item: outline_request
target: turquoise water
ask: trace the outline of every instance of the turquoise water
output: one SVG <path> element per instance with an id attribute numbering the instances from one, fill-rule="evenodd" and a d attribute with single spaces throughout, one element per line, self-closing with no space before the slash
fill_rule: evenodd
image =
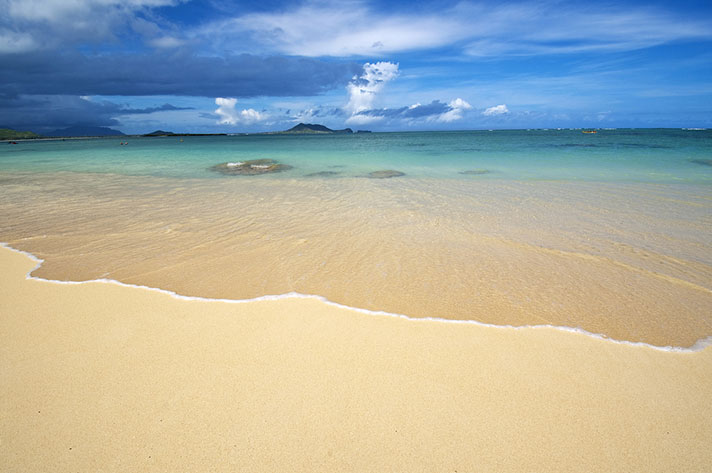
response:
<path id="1" fill-rule="evenodd" d="M 406 176 L 463 179 L 565 180 L 712 184 L 712 130 L 650 129 L 599 130 L 597 134 L 584 134 L 579 130 L 517 130 L 438 132 L 378 133 L 347 135 L 259 135 L 192 137 L 163 137 L 151 138 L 123 137 L 81 140 L 20 142 L 16 145 L 0 144 L 0 171 L 54 172 L 59 171 L 105 173 L 186 178 L 229 178 L 208 170 L 214 164 L 255 159 L 268 158 L 293 166 L 292 170 L 276 174 L 237 178 L 256 179 L 306 178 L 308 174 L 327 171 L 337 173 L 331 178 L 361 176 L 373 171 L 391 169 L 404 172 Z M 484 171 L 484 174 L 461 174 L 466 171 Z M 128 140 L 129 146 L 120 146 L 119 142 Z"/>

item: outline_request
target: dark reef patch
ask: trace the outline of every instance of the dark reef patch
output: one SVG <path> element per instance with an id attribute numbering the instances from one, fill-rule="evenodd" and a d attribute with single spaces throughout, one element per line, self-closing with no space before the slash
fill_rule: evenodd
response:
<path id="1" fill-rule="evenodd" d="M 492 172 L 490 170 L 482 169 L 475 169 L 473 170 L 467 170 L 459 172 L 459 174 L 468 175 L 482 175 L 487 174 Z"/>
<path id="2" fill-rule="evenodd" d="M 369 173 L 366 177 L 374 179 L 381 179 L 397 177 L 403 176 L 406 174 L 400 171 L 392 170 L 380 170 Z"/>
<path id="3" fill-rule="evenodd" d="M 319 171 L 321 172 L 316 172 L 304 175 L 306 176 L 304 177 L 333 177 L 341 174 L 340 172 L 334 171 Z"/>
<path id="4" fill-rule="evenodd" d="M 277 162 L 271 159 L 259 159 L 255 160 L 228 162 L 215 165 L 208 169 L 226 175 L 258 175 L 285 171 L 293 168 L 291 166 Z"/>

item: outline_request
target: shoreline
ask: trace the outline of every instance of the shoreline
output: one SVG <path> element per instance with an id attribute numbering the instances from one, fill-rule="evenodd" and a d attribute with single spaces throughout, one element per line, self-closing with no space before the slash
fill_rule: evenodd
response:
<path id="1" fill-rule="evenodd" d="M 464 324 L 499 329 L 523 330 L 532 329 L 551 329 L 564 332 L 575 333 L 606 342 L 618 344 L 643 347 L 666 352 L 696 352 L 701 351 L 712 345 L 712 335 L 700 339 L 688 347 L 673 346 L 669 345 L 664 346 L 654 345 L 649 343 L 615 339 L 599 333 L 592 333 L 581 328 L 546 324 L 521 325 L 496 324 L 464 319 L 452 319 L 436 317 L 413 317 L 403 314 L 353 307 L 328 300 L 325 296 L 314 294 L 304 294 L 293 292 L 284 294 L 264 295 L 247 299 L 229 299 L 182 295 L 173 291 L 156 287 L 126 283 L 112 279 L 94 279 L 83 281 L 69 281 L 49 279 L 32 275 L 32 273 L 41 267 L 44 260 L 29 252 L 15 248 L 4 242 L 0 242 L 0 247 L 25 255 L 37 263 L 25 276 L 29 280 L 35 280 L 57 284 L 78 285 L 93 283 L 102 283 L 111 284 L 123 287 L 152 291 L 167 295 L 178 300 L 190 301 L 219 302 L 229 304 L 245 304 L 253 302 L 298 299 L 307 299 L 316 300 L 330 306 L 373 316 L 381 316 L 398 318 L 413 322 L 431 322 L 449 324 Z"/>
<path id="2" fill-rule="evenodd" d="M 0 330 L 4 334 L 0 348 L 0 407 L 1 469 L 25 471 L 505 471 L 704 471 L 712 460 L 712 405 L 707 401 L 712 393 L 712 349 L 673 351 L 616 343 L 546 327 L 511 330 L 469 324 L 417 323 L 398 317 L 377 317 L 310 298 L 263 300 L 240 303 L 182 299 L 161 291 L 96 282 L 62 284 L 26 277 L 38 261 L 8 248 L 0 248 Z"/>

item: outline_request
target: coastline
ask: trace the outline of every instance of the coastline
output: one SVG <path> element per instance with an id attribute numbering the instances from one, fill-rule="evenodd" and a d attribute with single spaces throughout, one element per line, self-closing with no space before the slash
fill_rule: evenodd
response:
<path id="1" fill-rule="evenodd" d="M 124 470 L 278 471 L 496 471 L 702 471 L 711 463 L 712 405 L 711 349 L 665 351 L 638 344 L 615 343 L 579 333 L 543 327 L 510 329 L 475 324 L 379 317 L 311 298 L 278 298 L 237 303 L 181 298 L 164 292 L 114 283 L 88 282 L 63 284 L 27 277 L 38 261 L 9 248 L 0 248 L 0 299 L 3 340 L 0 367 L 5 379 L 1 389 L 3 468 L 23 471 Z"/>
<path id="2" fill-rule="evenodd" d="M 251 299 L 267 294 L 315 294 L 345 306 L 425 318 L 479 321 L 496 325 L 545 325 L 575 327 L 615 339 L 686 348 L 712 333 L 709 315 L 712 308 L 711 267 L 706 227 L 710 194 L 708 187 L 681 188 L 673 185 L 491 181 L 327 179 L 178 179 L 63 172 L 59 174 L 5 174 L 1 211 L 6 218 L 1 240 L 46 260 L 34 275 L 48 279 L 75 281 L 109 279 L 210 299 Z"/>
<path id="3" fill-rule="evenodd" d="M 57 284 L 76 285 L 91 283 L 111 284 L 121 287 L 132 288 L 160 293 L 179 300 L 187 301 L 218 302 L 228 304 L 246 304 L 263 301 L 296 300 L 302 299 L 319 301 L 327 306 L 373 316 L 381 316 L 398 318 L 413 322 L 456 324 L 471 324 L 488 328 L 510 330 L 548 329 L 579 334 L 610 343 L 644 347 L 655 350 L 677 352 L 694 352 L 703 350 L 712 345 L 712 335 L 700 339 L 690 346 L 656 345 L 644 342 L 614 339 L 604 334 L 590 332 L 578 327 L 574 327 L 546 324 L 514 325 L 490 323 L 466 319 L 462 320 L 436 317 L 412 317 L 405 314 L 394 313 L 380 310 L 372 310 L 344 305 L 315 294 L 303 294 L 295 292 L 265 295 L 247 299 L 223 299 L 184 295 L 165 289 L 121 282 L 117 280 L 104 278 L 80 281 L 55 280 L 32 275 L 35 271 L 41 268 L 44 261 L 31 253 L 14 248 L 5 242 L 0 242 L 0 248 L 9 250 L 24 255 L 37 264 L 25 274 L 26 279 L 41 281 Z"/>

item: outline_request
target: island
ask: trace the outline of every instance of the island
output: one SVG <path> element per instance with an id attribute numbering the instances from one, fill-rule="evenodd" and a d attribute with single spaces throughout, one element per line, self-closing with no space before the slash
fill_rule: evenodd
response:
<path id="1" fill-rule="evenodd" d="M 317 124 L 310 124 L 300 123 L 293 127 L 288 130 L 274 133 L 275 134 L 353 134 L 353 129 L 347 128 L 340 130 L 334 130 L 327 127 L 323 125 Z"/>

